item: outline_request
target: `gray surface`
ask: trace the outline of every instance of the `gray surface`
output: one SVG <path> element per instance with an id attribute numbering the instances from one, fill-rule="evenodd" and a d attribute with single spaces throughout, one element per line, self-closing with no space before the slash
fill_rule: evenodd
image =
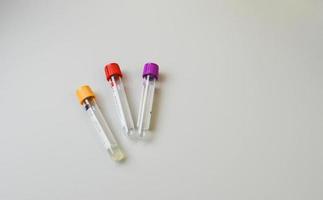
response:
<path id="1" fill-rule="evenodd" d="M 264 199 L 323 199 L 323 138 L 322 134 L 323 94 L 323 22 L 322 1 L 301 0 L 297 1 L 224 1 L 81 1 L 2 1 L 0 3 L 0 103 L 1 107 L 0 164 L 0 200 L 111 199 L 223 199 L 255 200 Z M 78 104 L 75 95 L 75 90 L 80 84 L 89 83 L 98 95 L 98 100 L 113 130 L 120 133 L 111 91 L 104 80 L 103 65 L 112 61 L 118 61 L 124 70 L 129 99 L 135 118 L 138 111 L 142 64 L 149 60 L 160 64 L 162 77 L 155 104 L 153 123 L 155 139 L 149 144 L 133 143 L 118 135 L 128 154 L 129 159 L 121 165 L 114 163 L 103 149 L 89 120 Z"/>

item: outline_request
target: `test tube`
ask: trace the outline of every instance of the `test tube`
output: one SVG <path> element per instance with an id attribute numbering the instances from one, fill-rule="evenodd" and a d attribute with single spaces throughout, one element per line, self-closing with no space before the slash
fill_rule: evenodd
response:
<path id="1" fill-rule="evenodd" d="M 113 91 L 114 98 L 117 109 L 118 115 L 120 119 L 121 125 L 124 132 L 127 136 L 133 137 L 134 135 L 134 131 L 135 129 L 133 120 L 125 91 L 122 80 L 122 74 L 119 65 L 116 63 L 110 63 L 105 66 L 105 71 L 106 77 Z"/>
<path id="2" fill-rule="evenodd" d="M 101 112 L 99 107 L 96 102 L 94 93 L 88 85 L 84 85 L 84 86 L 79 87 L 76 92 L 76 94 L 78 98 L 80 103 L 88 114 L 101 139 L 102 139 L 104 146 L 107 150 L 113 160 L 118 161 L 122 161 L 125 157 L 125 155 L 106 122 Z"/>
<path id="3" fill-rule="evenodd" d="M 141 98 L 140 103 L 138 117 L 137 122 L 138 136 L 141 138 L 145 138 L 143 137 L 149 136 L 149 129 L 153 103 L 154 94 L 156 82 L 158 79 L 159 72 L 159 68 L 157 64 L 153 63 L 146 63 L 144 66 L 142 77 L 143 77 L 143 86 L 141 94 Z"/>

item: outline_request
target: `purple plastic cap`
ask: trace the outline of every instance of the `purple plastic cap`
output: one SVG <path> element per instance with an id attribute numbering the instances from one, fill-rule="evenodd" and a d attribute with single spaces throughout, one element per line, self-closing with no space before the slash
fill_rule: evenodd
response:
<path id="1" fill-rule="evenodd" d="M 146 63 L 144 66 L 143 72 L 142 76 L 145 77 L 148 75 L 152 76 L 156 79 L 158 80 L 159 72 L 159 66 L 157 64 L 153 63 Z"/>

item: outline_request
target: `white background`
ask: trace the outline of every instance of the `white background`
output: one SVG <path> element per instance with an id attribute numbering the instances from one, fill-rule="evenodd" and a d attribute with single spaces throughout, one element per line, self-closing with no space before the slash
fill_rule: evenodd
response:
<path id="1" fill-rule="evenodd" d="M 241 200 L 278 199 L 286 200 L 309 199 L 314 200 L 323 199 L 323 122 L 323 2 L 316 0 L 260 0 L 174 1 L 170 0 L 156 1 L 143 0 L 87 1 L 36 1 L 0 0 L 0 11 L 0 200 L 42 200 L 75 199 L 79 200 L 130 199 L 188 199 L 237 199 Z M 160 64 L 161 79 L 155 101 L 152 126 L 155 137 L 150 143 L 132 143 L 121 134 L 111 90 L 106 83 L 103 71 L 104 64 L 117 61 L 122 67 L 129 100 L 135 120 L 137 116 L 141 84 L 142 65 L 149 60 Z M 90 84 L 97 95 L 97 99 L 112 129 L 117 135 L 128 155 L 128 160 L 121 164 L 114 163 L 102 146 L 88 117 L 77 102 L 74 91 L 82 84 Z"/>

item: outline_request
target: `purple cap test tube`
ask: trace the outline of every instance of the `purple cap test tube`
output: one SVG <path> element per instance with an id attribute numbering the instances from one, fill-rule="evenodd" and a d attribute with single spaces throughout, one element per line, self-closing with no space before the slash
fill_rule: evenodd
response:
<path id="1" fill-rule="evenodd" d="M 159 67 L 157 64 L 153 63 L 146 63 L 144 66 L 142 77 L 143 77 L 143 86 L 141 96 L 140 105 L 139 109 L 137 125 L 138 133 L 139 137 L 142 138 L 147 137 L 148 133 L 152 111 L 153 101 L 156 82 L 157 79 L 158 81 L 159 71 Z"/>

